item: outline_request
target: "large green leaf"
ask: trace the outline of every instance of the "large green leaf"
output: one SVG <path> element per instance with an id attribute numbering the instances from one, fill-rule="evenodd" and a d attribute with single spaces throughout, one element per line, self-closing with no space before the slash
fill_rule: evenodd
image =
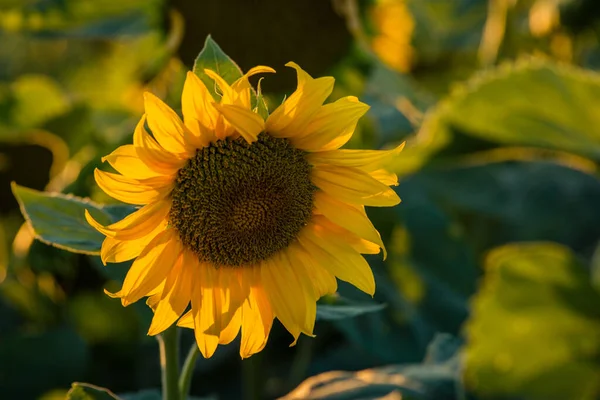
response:
<path id="1" fill-rule="evenodd" d="M 487 274 L 482 289 L 473 300 L 473 315 L 467 324 L 468 342 L 466 350 L 466 378 L 468 386 L 480 394 L 507 395 L 527 395 L 531 398 L 548 399 L 595 399 L 600 392 L 600 294 L 592 288 L 589 272 L 566 247 L 550 243 L 509 245 L 495 249 L 486 260 Z"/>
<path id="2" fill-rule="evenodd" d="M 104 236 L 89 225 L 85 219 L 84 213 L 87 209 L 99 223 L 106 225 L 117 220 L 133 210 L 132 206 L 120 206 L 104 207 L 85 199 L 74 196 L 57 193 L 46 193 L 23 187 L 13 183 L 12 190 L 19 203 L 21 210 L 31 227 L 37 239 L 50 245 L 73 252 L 87 254 L 98 254 L 103 240 Z"/>
<path id="3" fill-rule="evenodd" d="M 215 89 L 215 83 L 212 78 L 205 74 L 204 70 L 209 69 L 214 71 L 228 83 L 231 84 L 236 80 L 242 76 L 242 72 L 238 65 L 220 48 L 209 34 L 205 41 L 204 46 L 195 60 L 193 71 L 203 82 L 215 99 L 218 101 L 219 97 Z"/>
<path id="4" fill-rule="evenodd" d="M 460 87 L 431 113 L 422 127 L 420 135 L 426 137 L 447 136 L 449 130 L 457 129 L 464 133 L 492 142 L 513 146 L 531 146 L 554 150 L 571 152 L 598 160 L 600 159 L 600 115 L 595 111 L 600 105 L 600 75 L 570 67 L 559 66 L 541 60 L 525 60 L 483 73 Z"/>

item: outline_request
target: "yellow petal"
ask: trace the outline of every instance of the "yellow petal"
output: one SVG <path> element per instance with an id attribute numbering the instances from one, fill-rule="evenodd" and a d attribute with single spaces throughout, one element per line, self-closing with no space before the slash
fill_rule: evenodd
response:
<path id="1" fill-rule="evenodd" d="M 253 288 L 247 303 L 243 305 L 242 339 L 240 347 L 240 355 L 242 359 L 248 357 L 261 351 L 266 346 L 274 317 L 272 309 L 266 295 L 262 289 L 257 288 Z"/>
<path id="2" fill-rule="evenodd" d="M 398 178 L 396 174 L 388 171 L 384 169 L 380 169 L 368 173 L 371 177 L 388 186 L 398 186 Z"/>
<path id="3" fill-rule="evenodd" d="M 307 314 L 308 302 L 306 294 L 287 260 L 283 260 L 281 254 L 277 254 L 262 263 L 261 268 L 261 279 L 275 315 L 294 338 L 294 344 L 301 332 L 306 329 L 305 325 Z M 306 331 L 305 333 L 312 335 L 312 331 Z"/>
<path id="4" fill-rule="evenodd" d="M 313 337 L 314 326 L 316 318 L 316 302 L 320 296 L 315 288 L 315 285 L 310 274 L 306 270 L 305 266 L 300 262 L 298 258 L 291 255 L 290 247 L 282 252 L 281 259 L 286 263 L 291 266 L 291 270 L 296 277 L 302 291 L 306 309 L 305 318 L 301 326 L 302 332 Z M 292 344 L 293 345 L 297 344 L 295 340 Z"/>
<path id="5" fill-rule="evenodd" d="M 303 273 L 311 278 L 317 299 L 327 294 L 331 294 L 337 292 L 337 281 L 334 275 L 318 264 L 314 258 L 297 242 L 295 242 L 290 245 L 288 254 L 293 261 L 294 267 L 298 272 L 298 274 Z"/>
<path id="6" fill-rule="evenodd" d="M 185 310 L 190 301 L 192 293 L 192 288 L 193 272 L 190 265 L 185 258 L 190 257 L 190 252 L 185 251 L 178 259 L 166 280 L 165 286 L 159 303 L 155 310 L 151 325 L 147 335 L 155 335 L 160 333 L 172 325 Z"/>
<path id="7" fill-rule="evenodd" d="M 361 238 L 357 235 L 342 227 L 332 222 L 323 215 L 314 215 L 312 221 L 324 228 L 332 234 L 351 246 L 356 252 L 363 254 L 378 254 L 380 251 L 380 246 L 376 244 Z"/>
<path id="8" fill-rule="evenodd" d="M 327 269 L 338 278 L 355 286 L 359 289 L 368 294 L 373 295 L 375 291 L 375 284 L 373 274 L 368 264 L 361 255 L 354 250 L 350 245 L 340 238 L 315 223 L 310 223 L 301 231 L 298 238 L 303 247 L 312 255 L 319 265 Z"/>
<path id="9" fill-rule="evenodd" d="M 396 193 L 386 185 L 373 178 L 366 173 L 354 168 L 329 165 L 328 166 L 322 165 L 313 169 L 312 174 L 312 180 L 315 185 L 328 194 L 338 199 L 354 204 L 373 206 L 392 206 L 398 204 L 400 200 Z"/>
<path id="10" fill-rule="evenodd" d="M 177 322 L 177 326 L 186 328 L 190 329 L 194 329 L 194 315 L 192 311 L 193 310 L 190 310 L 184 314 Z"/>
<path id="11" fill-rule="evenodd" d="M 194 323 L 194 332 L 197 344 L 202 354 L 205 358 L 210 358 L 214 354 L 219 342 L 219 335 L 207 334 L 206 331 L 215 324 L 215 315 L 217 311 L 218 304 L 215 303 L 214 289 L 218 284 L 218 280 L 215 271 L 215 267 L 207 263 L 196 262 L 196 277 L 193 283 L 192 308 Z"/>
<path id="12" fill-rule="evenodd" d="M 248 109 L 233 105 L 220 105 L 214 102 L 213 105 L 246 141 L 249 143 L 256 141 L 259 134 L 264 131 L 265 127 L 264 120 L 257 114 Z"/>
<path id="13" fill-rule="evenodd" d="M 94 172 L 95 179 L 99 187 L 110 196 L 123 202 L 136 205 L 143 205 L 158 201 L 164 198 L 171 192 L 173 184 L 173 179 L 169 177 L 158 177 L 138 180 L 107 172 L 96 169 Z"/>
<path id="14" fill-rule="evenodd" d="M 189 136 L 187 129 L 179 117 L 170 107 L 157 97 L 149 92 L 144 92 L 144 103 L 148 124 L 152 133 L 160 145 L 166 150 L 175 154 L 186 154 L 190 157 L 195 152 L 195 148 L 191 148 L 186 142 L 185 138 Z"/>
<path id="15" fill-rule="evenodd" d="M 198 76 L 192 72 L 188 71 L 182 94 L 182 110 L 185 125 L 193 132 L 202 137 L 202 133 L 198 130 L 198 123 L 209 129 L 214 129 L 218 113 L 212 106 L 214 100 L 208 90 Z M 210 138 L 206 138 L 210 142 Z"/>
<path id="16" fill-rule="evenodd" d="M 293 144 L 297 147 L 309 151 L 319 151 L 337 149 L 346 143 L 351 137 L 354 132 L 359 119 L 367 112 L 370 107 L 353 96 L 349 96 L 340 99 L 332 103 L 322 106 L 300 136 L 292 139 Z"/>
<path id="17" fill-rule="evenodd" d="M 160 233 L 166 229 L 169 220 L 165 217 L 150 233 L 131 240 L 124 240 L 107 237 L 103 242 L 101 249 L 101 259 L 104 265 L 109 262 L 112 263 L 118 263 L 130 260 L 138 256 L 147 245 Z"/>
<path id="18" fill-rule="evenodd" d="M 143 179 L 166 175 L 173 175 L 177 170 L 168 171 L 172 174 L 165 174 L 153 169 L 140 158 L 134 145 L 125 145 L 118 148 L 110 154 L 102 158 L 103 162 L 108 161 L 113 168 L 121 174 L 136 179 Z"/>
<path id="19" fill-rule="evenodd" d="M 234 104 L 237 97 L 237 94 L 225 80 L 219 75 L 216 72 L 209 69 L 204 69 L 204 73 L 214 80 L 218 86 L 221 91 L 221 97 L 222 95 L 221 104 Z"/>
<path id="20" fill-rule="evenodd" d="M 342 149 L 326 151 L 314 152 L 307 154 L 307 160 L 312 164 L 327 164 L 334 165 L 357 168 L 367 172 L 375 171 L 383 167 L 399 154 L 405 146 L 405 142 L 391 150 L 364 150 Z"/>
<path id="21" fill-rule="evenodd" d="M 385 260 L 386 252 L 385 247 L 378 232 L 369 219 L 364 210 L 361 206 L 352 205 L 338 200 L 322 191 L 317 191 L 314 196 L 314 204 L 317 210 L 334 223 L 344 228 L 360 237 L 378 245 L 383 251 Z"/>
<path id="22" fill-rule="evenodd" d="M 287 65 L 296 69 L 298 77 L 298 86 L 295 92 L 280 105 L 268 118 L 266 122 L 266 129 L 268 133 L 275 137 L 292 137 L 296 135 L 301 134 L 321 107 L 323 103 L 333 90 L 334 80 L 332 77 L 324 77 L 316 79 L 312 78 L 298 66 L 292 63 L 288 63 Z"/>
<path id="23" fill-rule="evenodd" d="M 182 249 L 181 244 L 174 229 L 167 229 L 156 236 L 141 253 L 134 262 L 128 272 L 123 283 L 122 291 L 122 297 L 123 305 L 131 304 L 147 294 L 158 286 L 167 276 L 175 264 L 181 253 Z"/>
<path id="24" fill-rule="evenodd" d="M 134 148 L 142 161 L 150 168 L 164 175 L 173 175 L 186 163 L 186 158 L 182 158 L 163 149 L 146 131 L 144 127 L 146 119 L 145 114 L 138 123 L 134 132 L 133 141 Z"/>
<path id="25" fill-rule="evenodd" d="M 157 293 L 153 295 L 152 295 L 147 298 L 146 303 L 152 310 L 154 312 L 155 312 L 161 299 L 162 293 Z M 122 296 L 118 296 L 119 298 Z"/>
<path id="26" fill-rule="evenodd" d="M 237 336 L 240 330 L 241 326 L 241 307 L 237 308 L 232 317 L 227 324 L 222 330 L 219 336 L 219 344 L 223 344 L 223 345 L 231 343 Z"/>
<path id="27" fill-rule="evenodd" d="M 105 227 L 98 223 L 86 209 L 85 212 L 85 217 L 88 223 L 100 232 L 106 236 L 122 240 L 131 240 L 146 235 L 155 229 L 167 216 L 170 210 L 171 200 L 163 200 L 147 205 L 130 214 L 122 220 Z"/>
<path id="28" fill-rule="evenodd" d="M 275 73 L 275 69 L 265 66 L 257 66 L 252 68 L 245 74 L 234 82 L 231 87 L 237 94 L 237 99 L 236 104 L 248 110 L 251 106 L 251 87 L 248 78 L 254 75 L 262 73 Z"/>

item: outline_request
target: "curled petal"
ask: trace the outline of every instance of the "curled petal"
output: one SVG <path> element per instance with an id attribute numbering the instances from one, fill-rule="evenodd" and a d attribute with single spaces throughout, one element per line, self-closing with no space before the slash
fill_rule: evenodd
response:
<path id="1" fill-rule="evenodd" d="M 300 134 L 307 127 L 321 107 L 323 103 L 333 90 L 334 80 L 332 77 L 325 77 L 314 79 L 293 62 L 286 65 L 296 69 L 298 77 L 298 86 L 295 92 L 282 103 L 268 118 L 266 122 L 266 129 L 268 133 L 275 137 L 290 138 Z"/>

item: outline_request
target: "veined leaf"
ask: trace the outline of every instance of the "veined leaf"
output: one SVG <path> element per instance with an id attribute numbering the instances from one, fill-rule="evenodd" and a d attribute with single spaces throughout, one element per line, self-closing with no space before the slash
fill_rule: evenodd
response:
<path id="1" fill-rule="evenodd" d="M 205 74 L 204 70 L 209 69 L 214 71 L 228 83 L 231 84 L 242 76 L 242 72 L 238 65 L 227 55 L 209 35 L 206 39 L 204 46 L 197 57 L 194 64 L 193 71 L 203 82 L 215 100 L 220 99 L 217 90 L 216 85 L 212 78 Z"/>
<path id="2" fill-rule="evenodd" d="M 95 255 L 99 254 L 100 249 L 104 236 L 88 224 L 84 216 L 86 208 L 97 221 L 104 225 L 112 223 L 133 211 L 133 206 L 115 206 L 105 207 L 85 199 L 70 195 L 42 192 L 19 186 L 13 182 L 12 190 L 19 203 L 22 213 L 30 225 L 37 239 L 47 244 L 72 252 Z"/>

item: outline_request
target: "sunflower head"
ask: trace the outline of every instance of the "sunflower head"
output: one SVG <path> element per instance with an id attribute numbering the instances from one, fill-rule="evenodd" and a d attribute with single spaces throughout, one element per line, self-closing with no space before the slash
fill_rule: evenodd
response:
<path id="1" fill-rule="evenodd" d="M 365 206 L 393 206 L 400 200 L 389 186 L 397 184 L 397 177 L 383 168 L 387 159 L 397 154 L 402 147 L 384 151 L 339 149 L 351 138 L 359 119 L 370 108 L 355 97 L 346 97 L 324 105 L 333 88 L 334 81 L 332 77 L 313 78 L 294 63 L 288 63 L 297 72 L 298 88 L 265 119 L 252 104 L 254 93 L 247 78 L 258 73 L 273 73 L 273 69 L 263 66 L 255 67 L 233 82 L 228 82 L 215 71 L 207 69 L 203 73 L 212 80 L 219 96 L 215 101 L 209 89 L 195 73 L 188 73 L 182 96 L 183 120 L 161 100 L 149 93 L 145 93 L 145 112 L 135 130 L 132 144 L 120 147 L 104 158 L 118 173 L 95 170 L 96 183 L 109 195 L 120 201 L 139 206 L 137 210 L 119 222 L 104 227 L 86 213 L 88 222 L 106 236 L 101 249 L 103 263 L 134 260 L 119 292 L 110 294 L 128 305 L 145 297 L 155 313 L 148 334 L 158 334 L 173 324 L 193 329 L 199 348 L 205 357 L 211 357 L 218 345 L 230 343 L 241 332 L 240 355 L 246 358 L 265 347 L 274 318 L 279 319 L 296 341 L 300 334 L 312 335 L 316 314 L 316 302 L 321 296 L 337 291 L 337 278 L 349 282 L 372 296 L 375 290 L 374 275 L 361 254 L 376 254 L 384 247 L 381 238 L 365 213 Z"/>

